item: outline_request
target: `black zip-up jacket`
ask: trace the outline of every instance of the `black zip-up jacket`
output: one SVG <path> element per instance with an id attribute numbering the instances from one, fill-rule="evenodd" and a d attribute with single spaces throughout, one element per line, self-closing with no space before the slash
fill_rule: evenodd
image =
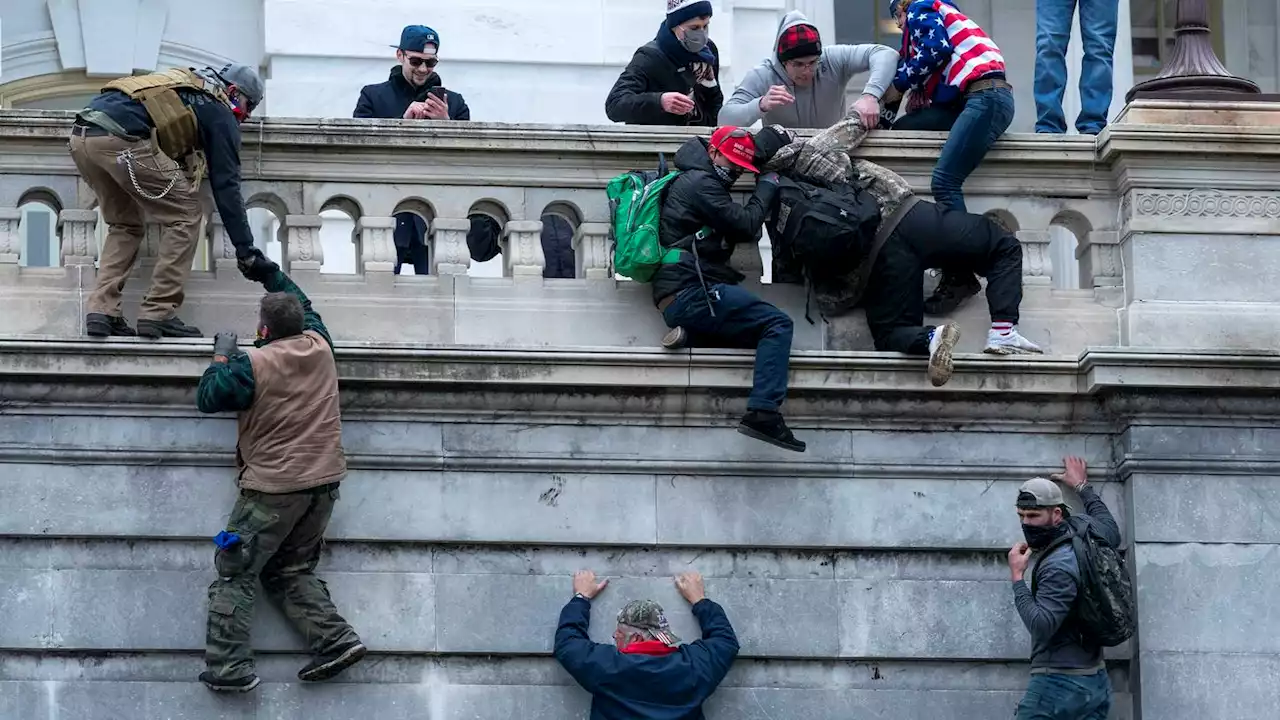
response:
<path id="1" fill-rule="evenodd" d="M 708 287 L 719 283 L 734 284 L 740 283 L 744 276 L 728 265 L 735 243 L 757 243 L 765 217 L 776 196 L 777 184 L 759 182 L 745 207 L 734 202 L 730 190 L 717 174 L 708 154 L 708 141 L 704 138 L 690 138 L 675 155 L 675 166 L 682 174 L 668 185 L 662 208 L 659 230 L 659 239 L 663 247 L 682 247 L 680 262 L 661 266 L 653 278 L 653 296 L 655 304 L 663 298 L 699 284 L 698 268 L 690 241 L 695 234 L 704 227 L 711 228 L 707 236 L 697 241 L 697 262 Z"/>
<path id="2" fill-rule="evenodd" d="M 195 90 L 176 89 L 181 101 L 195 113 L 198 126 L 198 142 L 205 155 L 207 173 L 216 207 L 238 255 L 251 249 L 254 243 L 241 191 L 241 164 L 240 160 L 241 136 L 240 127 L 229 107 L 209 94 Z M 88 109 L 102 111 L 131 135 L 145 138 L 151 136 L 155 126 L 143 105 L 122 92 L 110 89 L 88 103 Z"/>
<path id="3" fill-rule="evenodd" d="M 364 118 L 401 119 L 408 108 L 413 102 L 425 101 L 430 89 L 443 86 L 439 74 L 431 73 L 422 87 L 415 87 L 404 78 L 401 65 L 391 67 L 389 79 L 382 83 L 368 85 L 363 87 L 352 117 Z M 470 121 L 470 111 L 462 95 L 452 90 L 447 90 L 447 100 L 449 120 Z"/>
<path id="4" fill-rule="evenodd" d="M 724 101 L 723 91 L 720 85 L 709 88 L 698 83 L 690 66 L 679 67 L 660 50 L 656 39 L 639 48 L 607 96 L 605 107 L 607 116 L 611 121 L 637 125 L 702 126 L 713 127 L 717 125 L 717 117 Z M 695 109 L 686 115 L 675 115 L 662 110 L 661 95 L 668 92 L 689 93 L 692 88 L 694 95 Z M 716 59 L 713 65 L 716 78 L 720 78 L 719 53 L 713 41 L 708 46 Z"/>

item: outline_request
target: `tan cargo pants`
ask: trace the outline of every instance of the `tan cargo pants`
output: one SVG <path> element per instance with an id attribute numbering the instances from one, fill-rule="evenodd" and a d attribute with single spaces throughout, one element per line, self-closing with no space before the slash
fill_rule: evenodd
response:
<path id="1" fill-rule="evenodd" d="M 121 295 L 144 238 L 144 215 L 162 225 L 158 256 L 150 287 L 140 306 L 139 319 L 166 320 L 175 316 L 184 299 L 184 285 L 190 274 L 203 212 L 199 197 L 178 164 L 156 148 L 152 139 L 132 141 L 113 136 L 86 136 L 78 125 L 73 131 L 70 143 L 71 156 L 81 175 L 96 194 L 103 219 L 108 225 L 99 263 L 97 286 L 87 302 L 87 311 L 121 318 Z"/>

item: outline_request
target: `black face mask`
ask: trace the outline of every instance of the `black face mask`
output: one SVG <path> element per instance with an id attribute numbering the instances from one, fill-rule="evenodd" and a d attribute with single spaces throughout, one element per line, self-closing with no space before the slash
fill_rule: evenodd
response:
<path id="1" fill-rule="evenodd" d="M 1033 549 L 1043 549 L 1067 532 L 1068 525 L 1064 522 L 1056 526 L 1034 526 L 1023 524 L 1022 528 L 1026 542 Z"/>
<path id="2" fill-rule="evenodd" d="M 716 165 L 715 169 L 719 177 L 727 186 L 732 187 L 742 175 L 744 171 L 742 169 L 732 168 Z"/>

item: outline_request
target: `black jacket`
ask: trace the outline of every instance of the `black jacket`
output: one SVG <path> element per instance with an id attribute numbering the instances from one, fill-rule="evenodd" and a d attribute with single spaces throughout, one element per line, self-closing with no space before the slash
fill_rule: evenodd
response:
<path id="1" fill-rule="evenodd" d="M 765 218 L 778 190 L 774 183 L 759 183 L 745 208 L 734 201 L 729 189 L 716 172 L 708 154 L 706 138 L 690 138 L 675 155 L 675 166 L 682 174 L 668 185 L 661 212 L 659 239 L 664 247 L 692 248 L 689 241 L 701 228 L 710 227 L 709 235 L 696 241 L 697 257 L 690 251 L 682 251 L 679 262 L 660 267 L 653 279 L 653 293 L 655 304 L 663 298 L 687 288 L 699 286 L 698 264 L 708 286 L 720 283 L 738 284 L 744 277 L 728 265 L 735 243 L 758 243 Z"/>
<path id="2" fill-rule="evenodd" d="M 413 102 L 425 101 L 430 88 L 442 86 L 442 82 L 437 73 L 430 74 L 422 87 L 415 87 L 404 78 L 401 65 L 392 66 L 389 78 L 386 82 L 365 86 L 362 90 L 353 114 L 355 118 L 401 119 L 408 108 Z M 462 95 L 450 90 L 447 94 L 449 120 L 470 121 L 470 111 Z"/>
<path id="3" fill-rule="evenodd" d="M 207 173 L 216 207 L 231 240 L 239 253 L 253 247 L 254 242 L 241 192 L 240 127 L 229 107 L 209 94 L 195 90 L 177 89 L 177 93 L 185 105 L 191 108 L 197 118 L 199 147 L 203 150 L 207 166 Z M 100 111 L 109 116 L 131 135 L 138 137 L 151 137 L 154 124 L 143 105 L 122 92 L 111 90 L 101 94 L 88 103 L 88 109 Z"/>
<path id="4" fill-rule="evenodd" d="M 555 638 L 554 656 L 574 679 L 593 696 L 590 720 L 703 720 L 701 706 L 720 684 L 740 650 L 738 641 L 722 607 L 704 598 L 691 609 L 702 630 L 702 639 L 679 647 L 674 653 L 661 656 L 622 653 L 615 646 L 591 642 L 588 636 L 590 601 L 574 597 L 562 610 Z"/>
<path id="5" fill-rule="evenodd" d="M 605 106 L 607 116 L 611 121 L 637 125 L 716 126 L 718 114 L 725 100 L 720 84 L 711 89 L 698 83 L 689 67 L 679 67 L 664 53 L 660 50 L 656 41 L 652 41 L 638 49 L 608 95 Z M 667 113 L 661 107 L 661 95 L 668 92 L 688 93 L 694 91 L 695 110 L 683 116 Z M 709 47 L 716 59 L 713 66 L 718 81 L 720 77 L 719 54 L 714 42 L 709 42 Z"/>

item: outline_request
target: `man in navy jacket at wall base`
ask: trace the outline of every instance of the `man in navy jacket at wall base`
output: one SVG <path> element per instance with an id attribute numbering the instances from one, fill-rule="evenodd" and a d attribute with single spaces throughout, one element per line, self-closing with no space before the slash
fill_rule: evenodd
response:
<path id="1" fill-rule="evenodd" d="M 629 602 L 619 613 L 613 637 L 615 645 L 593 643 L 588 636 L 591 600 L 609 584 L 607 580 L 598 582 L 592 571 L 577 572 L 573 582 L 575 595 L 562 610 L 555 638 L 554 656 L 583 688 L 593 695 L 590 720 L 703 720 L 702 705 L 724 678 L 738 653 L 739 643 L 723 608 L 705 597 L 703 578 L 698 573 L 685 573 L 675 577 L 676 588 L 689 603 L 701 627 L 703 639 L 684 645 L 672 631 L 659 603 L 648 599 Z"/>

